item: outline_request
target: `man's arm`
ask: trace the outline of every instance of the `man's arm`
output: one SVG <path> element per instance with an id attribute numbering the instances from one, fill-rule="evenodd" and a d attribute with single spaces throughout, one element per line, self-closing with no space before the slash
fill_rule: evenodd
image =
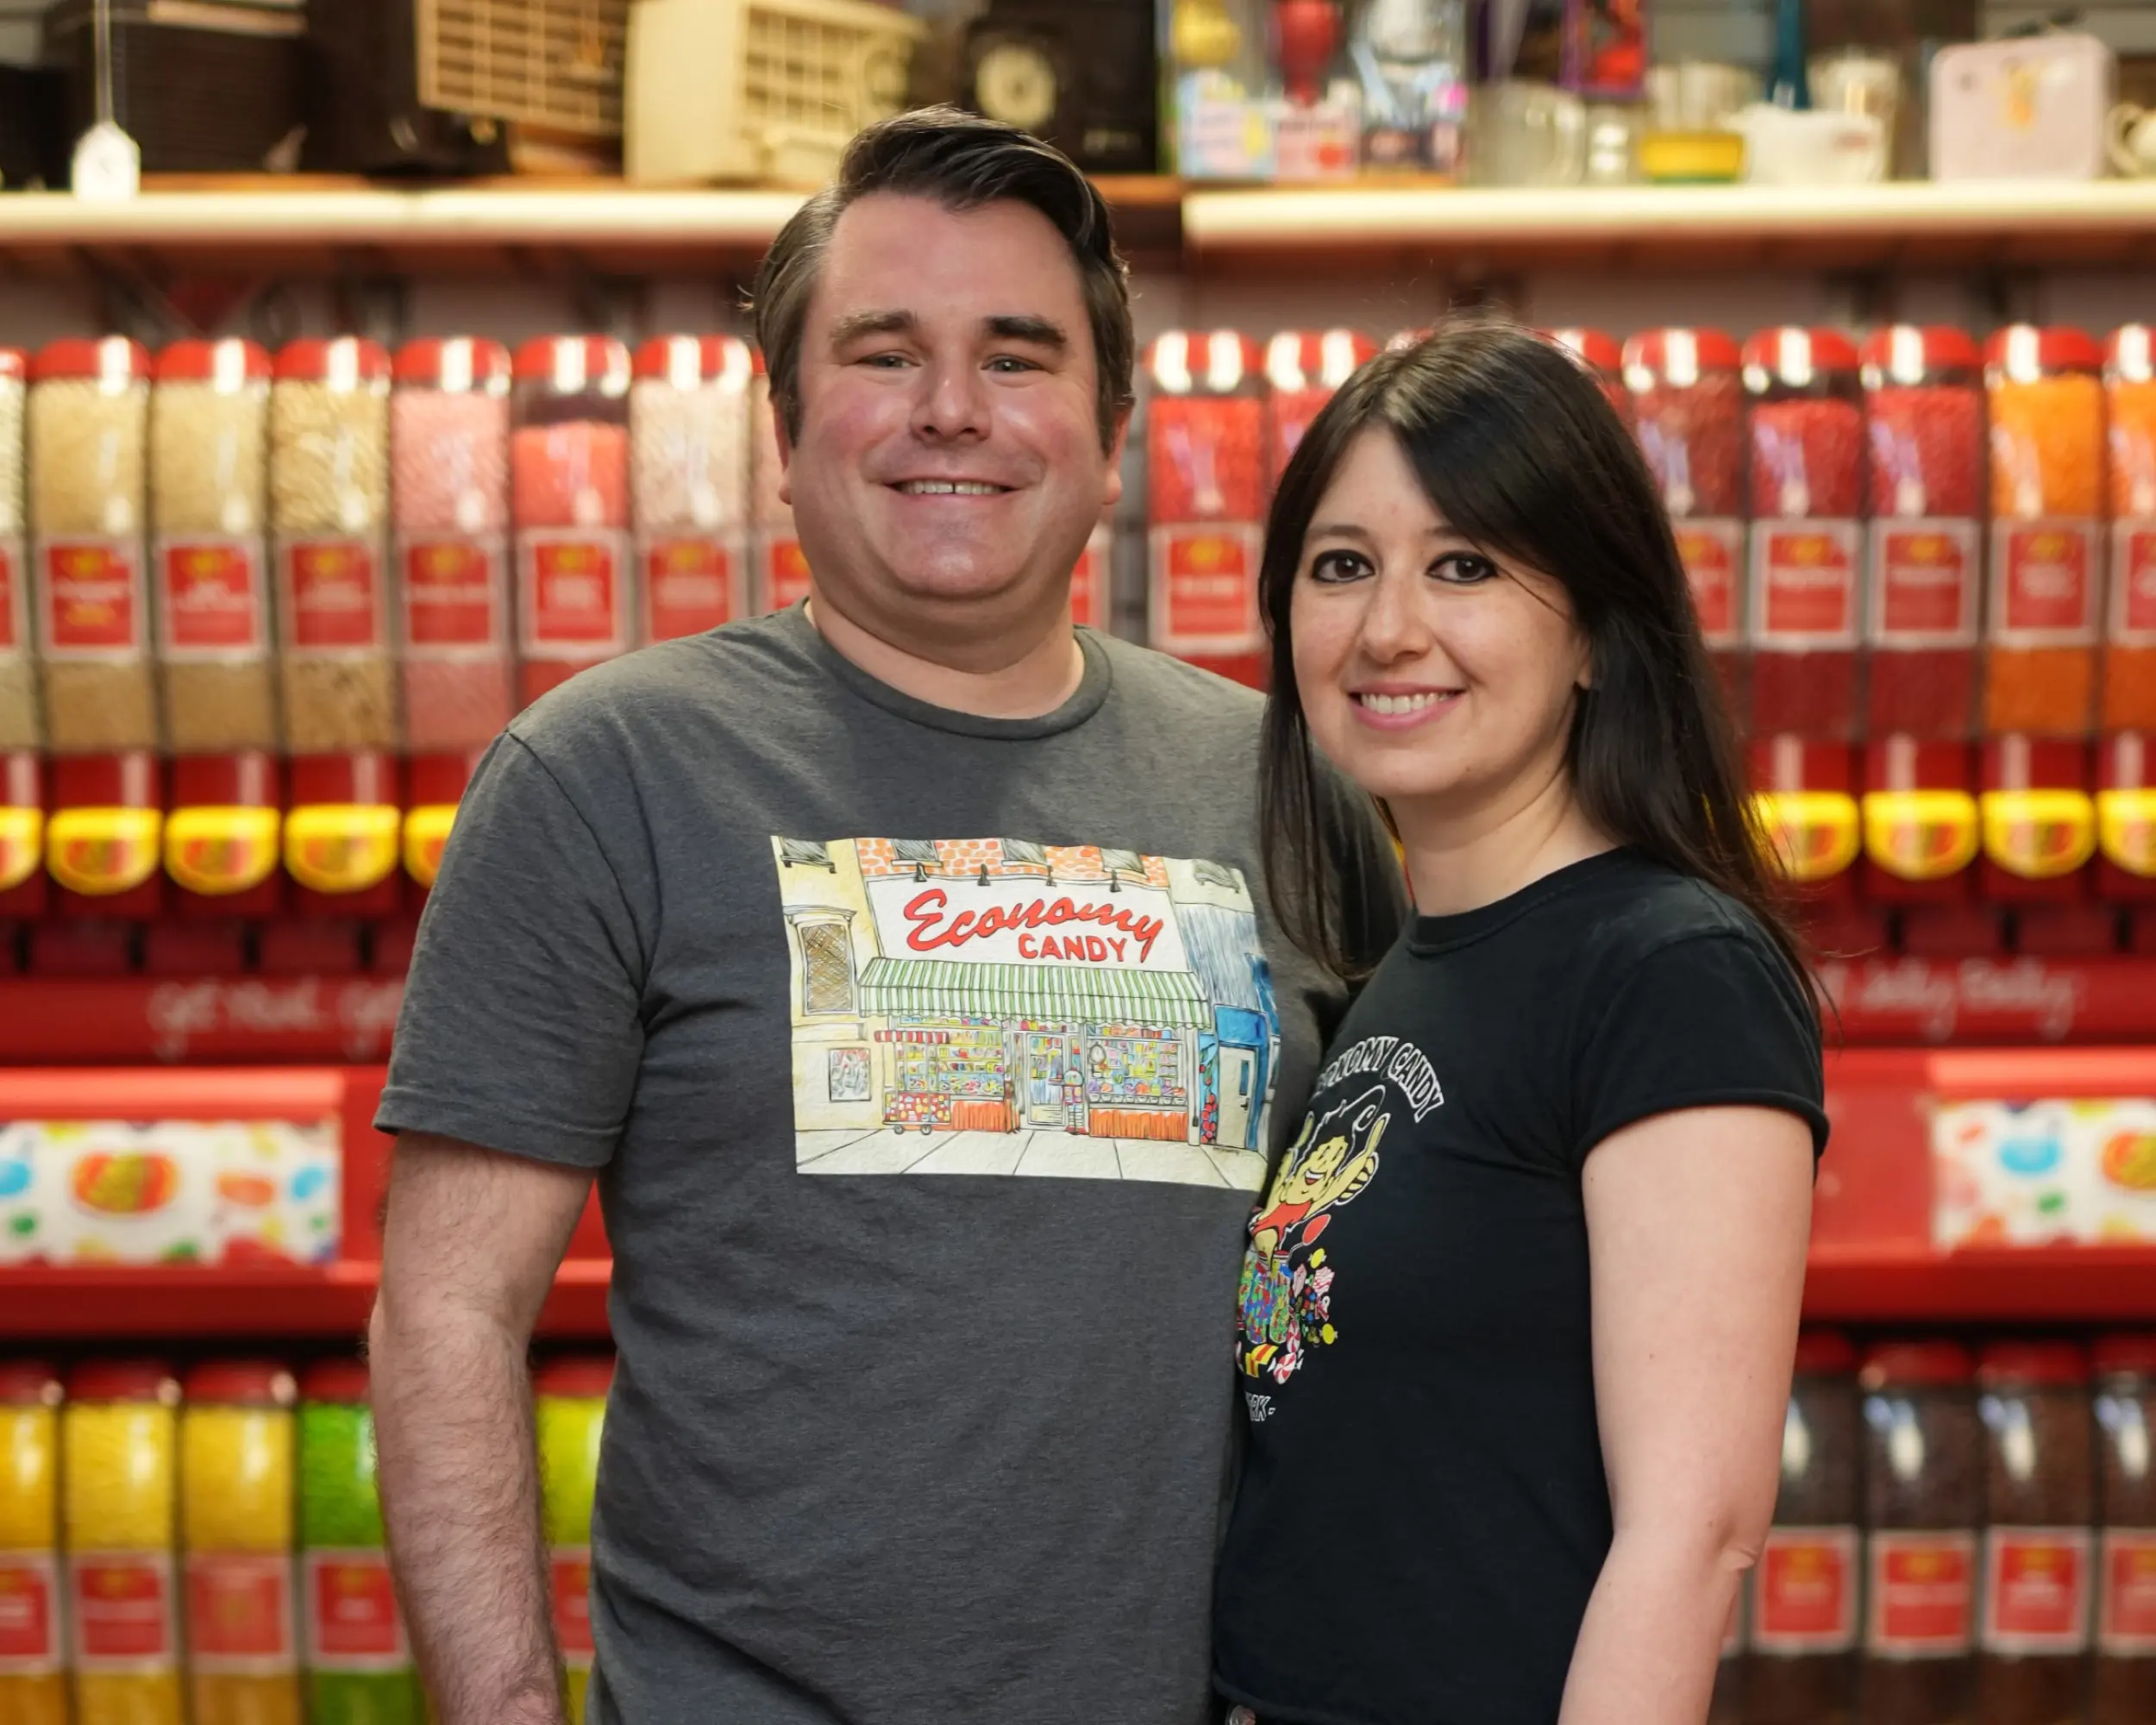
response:
<path id="1" fill-rule="evenodd" d="M 1615 1535 L 1587 1611 L 1569 1672 L 1559 1725 L 1695 1725 L 1706 1718 L 1721 1637 L 1743 1570 L 1754 1563 L 1771 1519 L 1805 1267 L 1814 1162 L 1809 1128 L 1796 1115 L 1763 1108 L 1709 1106 L 1650 1118 L 1614 1133 L 1589 1156 L 1583 1176 L 1590 1249 L 1595 1385 Z"/>
<path id="2" fill-rule="evenodd" d="M 543 1552 L 527 1352 L 533 1327 L 592 1185 L 592 1170 L 546 1164 L 426 1133 L 405 1133 L 398 1139 L 387 1201 L 381 1289 L 368 1329 L 381 1494 L 393 1569 L 440 1725 L 559 1725 L 562 1719 Z"/>

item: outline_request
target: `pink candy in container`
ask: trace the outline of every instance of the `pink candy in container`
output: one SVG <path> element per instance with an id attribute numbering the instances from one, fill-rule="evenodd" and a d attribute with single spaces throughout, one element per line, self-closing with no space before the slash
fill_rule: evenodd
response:
<path id="1" fill-rule="evenodd" d="M 390 422 L 392 523 L 403 611 L 404 733 L 415 751 L 461 750 L 484 745 L 505 724 L 514 711 L 509 585 L 510 354 L 492 341 L 457 337 L 409 343 L 396 357 Z"/>
<path id="2" fill-rule="evenodd" d="M 520 696 L 528 703 L 581 670 L 626 651 L 633 638 L 630 547 L 628 395 L 631 369 L 629 350 L 610 337 L 574 336 L 537 338 L 517 349 L 513 366 L 515 425 L 511 445 L 511 504 L 516 546 Z"/>
<path id="3" fill-rule="evenodd" d="M 633 498 L 644 640 L 654 643 L 699 633 L 746 615 L 752 361 L 747 344 L 730 336 L 672 336 L 649 341 L 636 353 L 630 399 Z"/>

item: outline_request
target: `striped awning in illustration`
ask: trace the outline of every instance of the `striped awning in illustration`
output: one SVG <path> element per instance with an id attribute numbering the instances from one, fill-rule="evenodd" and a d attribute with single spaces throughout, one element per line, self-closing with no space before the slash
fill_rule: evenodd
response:
<path id="1" fill-rule="evenodd" d="M 868 962 L 862 974 L 862 1009 L 871 1014 L 1030 1019 L 1071 1024 L 1125 1022 L 1156 1026 L 1200 1027 L 1210 1025 L 1213 1014 L 1197 975 L 1188 971 L 1163 971 L 1056 964 L 1030 965 L 878 957 Z"/>

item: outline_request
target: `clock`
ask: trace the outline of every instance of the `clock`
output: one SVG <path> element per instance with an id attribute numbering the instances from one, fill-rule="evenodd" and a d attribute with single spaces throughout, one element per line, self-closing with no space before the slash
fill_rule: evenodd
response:
<path id="1" fill-rule="evenodd" d="M 987 47 L 975 61 L 973 85 L 974 103 L 984 116 L 1038 134 L 1055 117 L 1060 83 L 1053 60 L 1039 43 L 1022 38 L 1006 38 Z"/>

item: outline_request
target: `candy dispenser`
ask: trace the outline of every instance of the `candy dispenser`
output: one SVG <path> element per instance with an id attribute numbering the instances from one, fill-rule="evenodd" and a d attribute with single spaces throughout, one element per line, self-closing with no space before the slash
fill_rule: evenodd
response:
<path id="1" fill-rule="evenodd" d="M 165 802 L 164 775 L 158 757 L 146 750 L 122 753 L 57 756 L 49 762 L 52 808 L 45 824 L 46 870 L 59 887 L 57 907 L 64 916 L 111 923 L 148 919 L 162 911 L 165 898 L 160 872 Z"/>
<path id="2" fill-rule="evenodd" d="M 628 394 L 631 367 L 628 349 L 610 337 L 571 336 L 536 339 L 518 348 L 514 363 L 516 429 L 511 438 L 512 514 L 516 534 L 521 699 L 529 703 L 586 668 L 627 651 L 633 637 L 630 555 Z"/>
<path id="3" fill-rule="evenodd" d="M 1175 171 L 1186 179 L 1265 179 L 1274 175 L 1273 118 L 1264 100 L 1268 72 L 1265 58 L 1265 16 L 1261 0 L 1173 0 L 1161 9 L 1173 104 Z"/>
<path id="4" fill-rule="evenodd" d="M 1114 527 L 1111 516 L 1106 513 L 1095 526 L 1071 574 L 1070 606 L 1073 623 L 1106 631 L 1112 628 Z"/>
<path id="5" fill-rule="evenodd" d="M 67 1708 L 63 1659 L 59 1546 L 59 1411 L 61 1385 L 49 1369 L 28 1361 L 0 1365 L 0 1717 L 15 1725 L 66 1725 Z"/>
<path id="6" fill-rule="evenodd" d="M 2097 771 L 2098 890 L 2105 900 L 2156 904 L 2156 367 L 2149 325 L 2134 324 L 2116 331 L 2108 346 L 2106 372 L 2110 446 L 2111 579 L 2105 634 Z"/>
<path id="7" fill-rule="evenodd" d="M 1777 865 L 1809 921 L 1814 944 L 1838 954 L 1869 949 L 1883 938 L 1883 918 L 1856 907 L 1857 864 L 1864 845 L 1856 750 L 1845 743 L 1809 740 L 1788 731 L 1753 738 L 1749 749 L 1751 775 L 1760 821 L 1771 844 Z"/>
<path id="8" fill-rule="evenodd" d="M 1818 741 L 1852 741 L 1858 723 L 1858 655 L 1864 501 L 1864 430 L 1856 348 L 1834 330 L 1786 327 L 1758 333 L 1743 347 L 1744 381 L 1752 402 L 1747 421 L 1752 507 L 1749 600 L 1752 725 L 1759 735 L 1788 733 Z"/>
<path id="9" fill-rule="evenodd" d="M 1984 353 L 1990 422 L 1992 536 L 1984 708 L 1985 730 L 1993 735 L 2023 731 L 2050 737 L 2084 737 L 2094 716 L 2103 564 L 2099 555 L 2107 497 L 2103 354 L 2094 341 L 2078 329 L 2015 325 L 1993 336 Z"/>
<path id="10" fill-rule="evenodd" d="M 28 750 L 0 750 L 0 925 L 11 919 L 35 918 L 44 911 L 47 896 L 43 866 L 46 819 L 44 770 L 41 756 Z M 0 942 L 4 942 L 4 929 L 0 927 Z"/>
<path id="11" fill-rule="evenodd" d="M 41 350 L 31 365 L 28 408 L 29 526 L 34 537 L 34 581 L 47 743 L 56 752 L 83 754 L 156 748 L 158 730 L 149 610 L 143 568 L 150 358 L 131 341 L 57 341 Z"/>
<path id="12" fill-rule="evenodd" d="M 290 807 L 283 823 L 283 854 L 286 872 L 293 878 L 293 906 L 303 916 L 348 921 L 393 916 L 401 906 L 403 813 L 398 760 L 383 751 L 352 751 L 335 755 L 294 756 L 290 764 Z"/>
<path id="13" fill-rule="evenodd" d="M 66 1559 L 72 1667 L 76 1725 L 181 1725 L 185 1714 L 179 1656 L 180 1614 L 176 1590 L 178 1384 L 163 1366 L 147 1361 L 93 1361 L 75 1368 L 62 1417 L 62 1525 Z"/>
<path id="14" fill-rule="evenodd" d="M 751 395 L 751 514 L 754 563 L 750 603 L 758 613 L 784 610 L 805 599 L 810 593 L 809 568 L 796 535 L 792 509 L 781 494 L 783 467 L 768 376 L 760 353 L 753 355 Z"/>
<path id="15" fill-rule="evenodd" d="M 2156 1716 L 2156 1337 L 2126 1333 L 2100 1338 L 2093 1348 L 2101 1530 L 2096 1557 L 2096 1647 L 2090 1714 L 2091 1725 L 2140 1725 Z"/>
<path id="16" fill-rule="evenodd" d="M 1622 350 L 1615 340 L 1601 330 L 1569 326 L 1547 331 L 1548 339 L 1574 356 L 1595 379 L 1618 414 L 1628 427 L 1634 423 L 1633 402 L 1624 381 Z"/>
<path id="17" fill-rule="evenodd" d="M 179 1432 L 182 1544 L 185 1554 L 187 1647 L 192 1725 L 300 1725 L 301 1702 L 293 1581 L 296 1388 L 290 1372 L 273 1364 L 233 1361 L 204 1363 L 190 1372 Z"/>
<path id="18" fill-rule="evenodd" d="M 1746 711 L 1743 650 L 1745 635 L 1744 401 L 1739 350 L 1732 338 L 1718 329 L 1670 328 L 1638 334 L 1624 343 L 1622 363 L 1639 443 L 1670 517 L 1702 631 L 1740 721 Z"/>
<path id="19" fill-rule="evenodd" d="M 395 747 L 397 720 L 390 586 L 384 540 L 388 523 L 388 401 L 392 367 L 387 352 L 370 341 L 343 337 L 294 342 L 277 354 L 271 398 L 270 437 L 271 524 L 276 563 L 282 702 L 287 744 L 295 755 Z"/>
<path id="20" fill-rule="evenodd" d="M 24 544 L 24 473 L 27 358 L 20 349 L 0 347 L 0 752 L 35 748 L 41 739 L 28 593 L 29 570 Z"/>
<path id="21" fill-rule="evenodd" d="M 150 410 L 150 509 L 155 622 L 167 744 L 181 755 L 273 750 L 279 744 L 266 567 L 267 446 L 271 362 L 267 353 L 250 342 L 177 342 L 159 354 Z"/>
<path id="22" fill-rule="evenodd" d="M 396 356 L 390 411 L 392 515 L 401 609 L 403 731 L 407 745 L 418 751 L 484 745 L 507 723 L 514 710 L 509 578 L 510 354 L 499 343 L 471 336 L 410 342 Z"/>
<path id="23" fill-rule="evenodd" d="M 1865 893 L 1872 901 L 1908 906 L 1955 906 L 1948 915 L 1917 910 L 1904 925 L 1904 943 L 1922 950 L 1996 945 L 1996 919 L 1972 908 L 1978 832 L 1974 752 L 1985 465 L 1984 412 L 1980 354 L 1972 339 L 1956 329 L 1901 325 L 1875 332 L 1862 347 L 1872 511 L 1865 601 Z"/>
<path id="24" fill-rule="evenodd" d="M 1150 522 L 1149 617 L 1151 644 L 1256 685 L 1263 680 L 1263 637 L 1257 587 L 1267 486 L 1268 417 L 1259 350 L 1250 339 L 1232 329 L 1168 332 L 1157 338 L 1146 355 L 1146 436 Z"/>
<path id="25" fill-rule="evenodd" d="M 1276 484 L 1313 420 L 1351 375 L 1379 351 L 1376 341 L 1359 332 L 1345 329 L 1279 332 L 1268 340 L 1264 352 L 1264 373 L 1271 394 L 1266 480 L 1269 491 Z"/>
<path id="26" fill-rule="evenodd" d="M 643 641 L 657 642 L 702 632 L 746 615 L 752 361 L 748 346 L 736 337 L 676 336 L 648 341 L 635 354 L 630 399 L 632 511 L 636 525 Z"/>
<path id="27" fill-rule="evenodd" d="M 171 764 L 171 808 L 163 823 L 162 851 L 165 871 L 173 886 L 172 906 L 179 917 L 200 920 L 257 918 L 277 913 L 285 900 L 280 872 L 282 825 L 281 773 L 276 757 L 260 750 L 177 757 Z"/>

